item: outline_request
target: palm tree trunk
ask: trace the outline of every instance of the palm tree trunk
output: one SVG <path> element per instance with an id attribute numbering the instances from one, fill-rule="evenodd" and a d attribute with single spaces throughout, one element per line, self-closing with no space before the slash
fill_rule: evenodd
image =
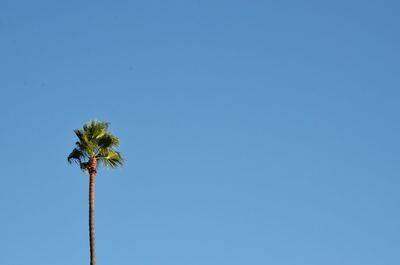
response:
<path id="1" fill-rule="evenodd" d="M 90 248 L 90 265 L 96 265 L 96 257 L 95 236 L 95 224 L 94 220 L 95 198 L 95 186 L 96 168 L 97 164 L 96 166 L 90 168 L 89 171 L 90 178 L 89 189 L 89 226 Z M 92 165 L 96 163 L 97 162 L 92 162 Z"/>

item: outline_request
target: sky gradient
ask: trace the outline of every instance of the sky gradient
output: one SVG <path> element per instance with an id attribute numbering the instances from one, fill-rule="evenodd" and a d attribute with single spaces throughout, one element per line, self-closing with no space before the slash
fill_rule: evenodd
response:
<path id="1" fill-rule="evenodd" d="M 96 235 L 98 264 L 185 265 L 400 265 L 400 140 L 400 50 L 400 4 L 396 1 L 57 1 L 18 1 L 0 0 L 0 117 L 2 122 L 0 159 L 2 163 L 0 193 L 0 265 L 86 265 L 89 260 L 88 223 L 88 177 L 76 167 L 68 165 L 66 159 L 76 140 L 73 131 L 92 119 L 111 122 L 110 131 L 121 138 L 121 150 L 127 165 L 117 170 L 99 169 L 96 190 Z"/>

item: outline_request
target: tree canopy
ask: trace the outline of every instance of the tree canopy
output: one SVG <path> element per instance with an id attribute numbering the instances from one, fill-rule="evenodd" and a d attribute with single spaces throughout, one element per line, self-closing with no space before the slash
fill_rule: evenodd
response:
<path id="1" fill-rule="evenodd" d="M 94 120 L 85 124 L 82 129 L 78 129 L 74 130 L 78 140 L 75 147 L 69 155 L 67 159 L 69 163 L 78 163 L 83 171 L 87 170 L 89 165 L 89 161 L 95 158 L 98 162 L 106 167 L 114 168 L 123 165 L 123 159 L 121 155 L 115 148 L 119 146 L 120 143 L 118 138 L 110 133 L 108 130 L 109 123 Z"/>

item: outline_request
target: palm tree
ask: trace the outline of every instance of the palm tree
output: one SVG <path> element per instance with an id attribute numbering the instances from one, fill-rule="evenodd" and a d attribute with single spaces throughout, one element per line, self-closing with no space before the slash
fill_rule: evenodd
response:
<path id="1" fill-rule="evenodd" d="M 83 129 L 78 129 L 74 131 L 79 140 L 76 142 L 76 146 L 69 155 L 67 159 L 69 163 L 77 163 L 83 171 L 87 172 L 90 178 L 89 189 L 89 226 L 90 248 L 90 265 L 96 265 L 95 233 L 94 218 L 95 185 L 95 181 L 98 165 L 102 164 L 103 166 L 108 167 L 115 168 L 123 164 L 123 159 L 119 152 L 114 149 L 119 146 L 119 139 L 107 131 L 109 123 L 94 120 L 83 125 Z"/>

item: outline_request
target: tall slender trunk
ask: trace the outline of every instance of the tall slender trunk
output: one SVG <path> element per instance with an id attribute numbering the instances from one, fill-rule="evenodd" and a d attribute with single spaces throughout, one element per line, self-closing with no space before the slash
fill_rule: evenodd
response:
<path id="1" fill-rule="evenodd" d="M 90 249 L 90 265 L 96 265 L 96 257 L 95 236 L 95 224 L 94 220 L 95 200 L 95 180 L 97 167 L 97 163 L 96 158 L 92 158 L 90 162 L 89 173 L 90 178 L 89 189 L 89 227 Z"/>

